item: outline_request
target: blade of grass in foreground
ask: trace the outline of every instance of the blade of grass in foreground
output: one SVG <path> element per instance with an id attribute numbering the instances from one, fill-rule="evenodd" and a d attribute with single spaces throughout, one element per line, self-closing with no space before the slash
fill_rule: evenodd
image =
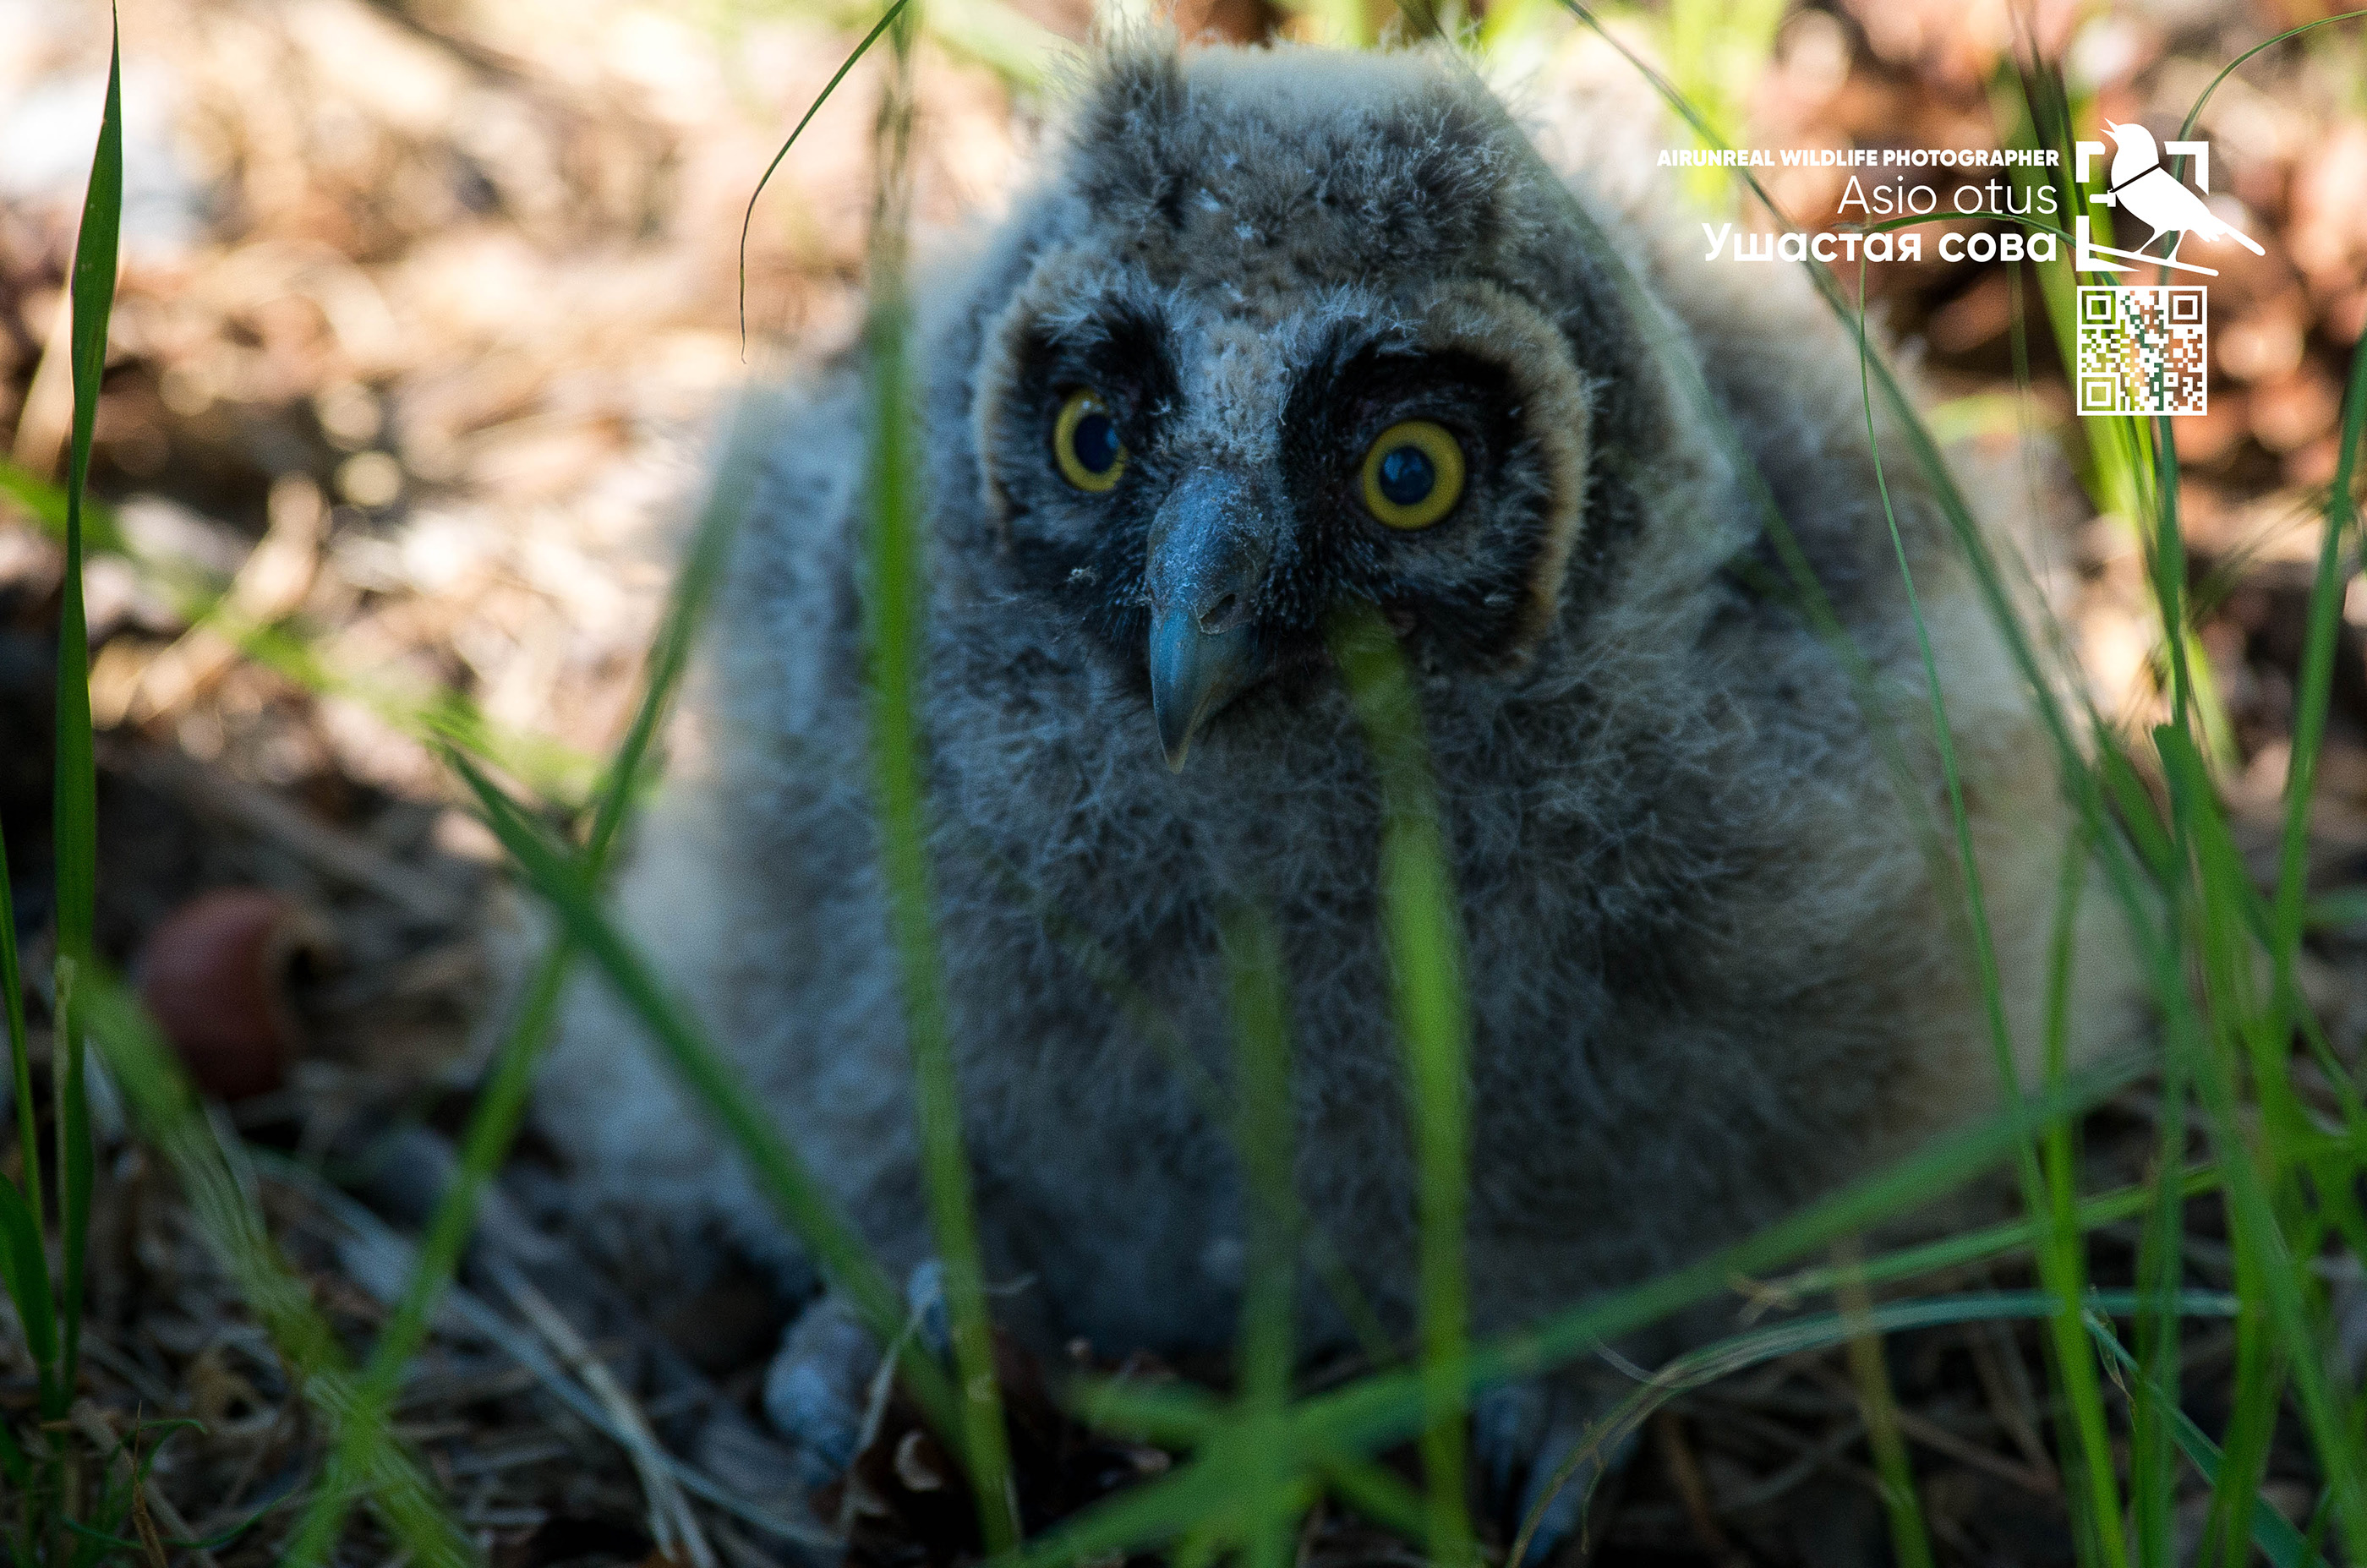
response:
<path id="1" fill-rule="evenodd" d="M 640 1019 L 690 1098 L 704 1107 L 746 1159 L 756 1187 L 787 1227 L 807 1247 L 820 1272 L 845 1296 L 882 1346 L 902 1345 L 900 1370 L 906 1387 L 942 1434 L 958 1432 L 953 1396 L 939 1368 L 903 1333 L 905 1303 L 829 1193 L 760 1108 L 759 1099 L 707 1040 L 603 911 L 568 852 L 549 840 L 472 761 L 450 751 L 445 760 L 475 793 L 489 825 L 529 886 L 549 904 L 578 947 L 598 964 L 617 998 Z"/>
<path id="2" fill-rule="evenodd" d="M 2174 1042 L 2197 1089 L 2226 1184 L 2231 1238 L 2239 1256 L 2241 1274 L 2252 1283 L 2281 1343 L 2281 1354 L 2299 1393 L 2301 1408 L 2348 1548 L 2355 1558 L 2367 1559 L 2367 1497 L 2355 1460 L 2359 1445 L 2350 1412 L 2355 1395 L 2329 1377 L 2327 1355 L 2304 1292 L 2298 1256 L 2278 1216 L 2275 1202 L 2246 1134 L 2251 1120 L 2239 1101 L 2236 1066 L 2209 1039 L 2187 1034 Z M 2156 732 L 2166 760 L 2192 778 L 2202 777 L 2201 761 L 2180 732 L 2165 726 Z M 2191 796 L 2208 789 L 2204 784 L 2184 793 Z"/>
<path id="3" fill-rule="evenodd" d="M 2191 1066 L 2212 1116 L 2214 1145 L 2227 1173 L 2237 1278 L 2248 1308 L 2237 1325 L 2235 1391 L 2213 1507 L 2213 1523 L 2239 1547 L 2262 1474 L 2288 1368 L 2302 1394 L 2305 1420 L 2329 1423 L 2341 1438 L 2356 1443 L 2347 1405 L 2355 1396 L 2315 1360 L 2316 1341 L 2327 1331 L 2310 1299 L 2316 1291 L 2305 1269 L 2321 1245 L 2327 1212 L 2311 1213 L 2294 1174 L 2293 1150 L 2308 1123 L 2285 1075 L 2292 1042 L 2290 1031 L 2266 1038 L 2263 1025 L 2285 1021 L 2256 1002 L 2254 931 L 2247 917 L 2253 891 L 2198 750 L 2187 737 L 2167 727 L 2156 730 L 2176 810 L 2188 825 L 2185 836 L 2193 848 L 2192 902 L 2203 983 L 2212 1000 L 2213 1034 Z M 2343 1450 L 2315 1432 L 2329 1493 L 2339 1502 L 2359 1482 Z M 2231 1126 L 2221 1115 L 2240 1081 L 2248 1045 L 2258 1115 L 2247 1105 L 2242 1122 Z M 2326 1209 L 2340 1218 L 2350 1179 L 2349 1161 L 2338 1161 Z"/>
<path id="4" fill-rule="evenodd" d="M 2274 1508 L 2254 1508 L 2249 1539 L 2276 1568 L 2323 1568 L 2324 1560 Z M 2157 1386 L 2150 1392 L 2155 1402 L 2168 1411 L 2175 1442 L 2206 1481 L 2217 1485 L 2221 1458 L 2219 1449 Z M 2100 1314 L 2091 1308 L 2084 1319 L 2090 1333 L 2125 1377 L 2142 1382 L 2147 1380 L 2140 1364 L 2120 1343 Z"/>
<path id="5" fill-rule="evenodd" d="M 2274 991 L 2271 1032 L 2282 1037 L 2303 1006 L 2295 975 L 2305 910 L 2308 818 L 2329 708 L 2337 633 L 2347 586 L 2340 565 L 2344 536 L 2359 536 L 2352 491 L 2367 434 L 2367 333 L 2352 352 L 2344 401 L 2336 470 L 2324 504 L 2322 537 L 2306 617 L 2306 629 L 2296 692 L 2273 911 L 2271 943 Z"/>
<path id="6" fill-rule="evenodd" d="M 563 931 L 556 935 L 528 985 L 527 998 L 504 1039 L 462 1136 L 459 1166 L 432 1215 L 404 1291 L 374 1346 L 328 1474 L 295 1530 L 283 1560 L 289 1568 L 303 1568 L 324 1558 L 337 1538 L 366 1455 L 379 1440 L 403 1371 L 419 1348 L 473 1229 L 479 1201 L 516 1134 L 577 948 Z M 625 822 L 663 716 L 687 666 L 697 629 L 755 488 L 761 404 L 745 405 L 703 510 L 646 666 L 642 696 L 597 797 L 593 823 L 577 863 L 585 882 L 597 886 Z"/>
<path id="7" fill-rule="evenodd" d="M 1296 1288 L 1292 1153 L 1294 1112 L 1290 1083 L 1286 999 L 1281 946 L 1271 919 L 1261 908 L 1233 909 L 1222 922 L 1236 1051 L 1237 1142 L 1245 1179 L 1249 1264 L 1239 1337 L 1240 1420 L 1266 1427 L 1270 1438 L 1243 1445 L 1247 1459 L 1261 1467 L 1248 1478 L 1240 1506 L 1246 1517 L 1245 1568 L 1285 1568 L 1291 1559 L 1298 1479 L 1281 1447 L 1281 1417 L 1290 1395 Z"/>
<path id="8" fill-rule="evenodd" d="M 1716 1293 L 1733 1279 L 1764 1271 L 1942 1198 L 2010 1155 L 2016 1145 L 2056 1119 L 2079 1114 L 2137 1078 L 2150 1065 L 2139 1056 L 2118 1057 L 2067 1077 L 2059 1088 L 2026 1097 L 1901 1161 L 1842 1189 L 1733 1246 L 1656 1279 L 1557 1315 L 1535 1328 L 1477 1348 L 1454 1372 L 1458 1386 L 1468 1391 L 1508 1379 L 1542 1375 L 1595 1347 Z M 1418 1374 L 1393 1371 L 1303 1403 L 1298 1409 L 1307 1432 L 1329 1445 L 1360 1450 L 1415 1430 L 1422 1403 Z"/>
<path id="9" fill-rule="evenodd" d="M 72 303 L 70 352 L 74 400 L 70 465 L 66 494 L 65 567 L 62 593 L 55 719 L 54 816 L 58 942 L 61 953 L 79 963 L 90 957 L 95 905 L 96 852 L 96 780 L 89 704 L 87 629 L 83 590 L 84 513 L 98 395 L 116 281 L 122 185 L 119 46 L 112 49 L 103 115 L 82 217 L 70 286 Z M 62 1022 L 60 1040 L 72 1037 Z"/>
<path id="10" fill-rule="evenodd" d="M 2072 1306 L 2087 1291 L 2086 1234 L 2079 1222 L 2079 1161 L 2076 1129 L 2067 1121 L 2048 1127 L 2039 1141 L 2041 1211 L 2031 1215 L 2041 1233 L 2037 1254 L 2042 1281 L 2062 1306 L 2049 1321 L 2053 1352 L 2047 1363 L 2051 1395 L 2067 1407 L 2087 1486 L 2078 1494 L 2067 1460 L 2064 1483 L 2087 1503 L 2071 1510 L 2076 1551 L 2085 1557 L 2127 1551 L 2120 1504 L 2119 1480 L 2097 1370 Z M 2089 836 L 2074 830 L 2066 845 L 2050 935 L 2044 1024 L 2043 1080 L 2051 1090 L 2070 1071 L 2070 1018 L 2078 940 L 2079 908 L 2091 858 Z M 2172 1161 L 2160 1173 L 2162 1190 L 2177 1190 L 2178 1166 Z M 2157 1195 L 2140 1187 L 2141 1200 Z"/>
<path id="11" fill-rule="evenodd" d="M 2253 994 L 2254 942 L 2247 917 L 2253 890 L 2218 807 L 2203 756 L 2190 736 L 2162 726 L 2157 740 L 2185 855 L 2178 886 L 2196 953 L 2197 980 L 2208 1000 L 2211 1052 L 2233 1068 L 2244 1042 L 2265 1019 Z M 2237 1563 L 2245 1557 L 2243 1535 L 2267 1459 L 2268 1441 L 2285 1384 L 2265 1313 L 2258 1252 L 2231 1221 L 2236 1282 L 2245 1304 L 2235 1326 L 2233 1393 L 2224 1434 L 2224 1450 L 2203 1530 L 2203 1562 L 2214 1537 L 2225 1542 Z M 2282 1145 L 2305 1124 L 2293 1108 L 2282 1073 L 2287 1044 L 2269 1051 L 2277 1060 L 2253 1075 L 2259 1118 L 2258 1143 L 2237 1157 L 2258 1160 L 2282 1215 L 2293 1213 L 2291 1182 L 2277 1174 L 2287 1155 Z M 2157 1468 L 2174 1475 L 2173 1434 L 2159 1391 L 2178 1390 L 2180 1361 L 2173 1330 L 2150 1318 L 2139 1326 L 2146 1375 L 2131 1386 Z M 2160 1256 L 2148 1271 L 2153 1288 L 2165 1292 L 2175 1285 L 2182 1240 L 2170 1227 L 2174 1215 L 2166 1202 L 2148 1238 Z M 2177 1108 L 2165 1103 L 2164 1152 Z M 2157 1478 L 2150 1490 L 2166 1496 L 2171 1486 Z M 2157 1538 L 2170 1525 L 2166 1518 L 2152 1527 Z"/>
<path id="12" fill-rule="evenodd" d="M 943 1280 L 958 1379 L 961 1444 L 985 1547 L 991 1552 L 1008 1549 L 1019 1537 L 1018 1511 L 994 1357 L 972 1188 L 962 1133 L 959 1092 L 935 924 L 921 717 L 928 584 L 922 470 L 906 260 L 914 8 L 907 7 L 889 29 L 893 64 L 878 126 L 868 327 L 868 592 L 865 599 L 873 791 L 889 924 L 899 960 L 925 1194 Z"/>
<path id="13" fill-rule="evenodd" d="M 2067 1461 L 2061 1466 L 2073 1505 L 2069 1510 L 2075 1554 L 2083 1567 L 2127 1545 L 2119 1510 L 2119 1478 L 2096 1371 L 2079 1325 L 2067 1312 L 2057 1312 L 2050 1323 L 2051 1352 L 2045 1362 L 2048 1397 L 2067 1413 L 2087 1484 L 2083 1493 L 2072 1481 Z M 2094 854 L 2090 832 L 2082 825 L 2067 842 L 2051 931 L 2044 1008 L 2043 1075 L 2050 1089 L 2069 1070 L 2071 1003 L 2079 942 L 2079 911 Z M 2066 1122 L 2048 1128 L 2039 1142 L 2045 1205 L 2041 1239 L 2043 1279 L 2059 1302 L 2074 1303 L 2086 1292 L 2086 1239 L 2078 1196 L 2080 1181 L 2079 1144 L 2074 1128 Z M 2042 443 L 2032 416 L 2033 396 L 2022 265 L 2008 263 L 2009 321 L 2015 395 L 2012 400 L 2023 462 L 2029 515 L 2041 515 L 2043 507 L 2035 465 Z M 2012 76 L 2022 87 L 2023 126 L 2034 129 L 2042 117 L 2028 93 L 2033 75 L 2020 67 L 2018 55 Z M 2077 655 L 2058 648 L 2056 658 L 2066 668 L 2077 666 Z M 2159 1172 L 2167 1183 L 2179 1169 L 2173 1158 Z M 2028 189 L 2033 172 L 2022 171 L 2016 184 Z"/>
<path id="14" fill-rule="evenodd" d="M 96 773 L 88 682 L 88 638 L 83 587 L 84 513 L 96 410 L 116 286 L 122 187 L 120 51 L 111 17 L 110 63 L 102 118 L 83 210 L 70 285 L 73 412 L 54 728 L 55 768 L 52 797 L 58 976 L 52 1075 L 58 1104 L 56 1133 L 62 1280 L 59 1313 L 62 1392 L 70 1397 L 76 1377 L 93 1165 L 83 1035 L 74 1010 L 75 969 L 92 961 L 96 852 Z"/>
<path id="15" fill-rule="evenodd" d="M 161 1037 L 134 1001 L 94 965 L 79 975 L 82 1013 L 127 1098 L 146 1140 L 169 1161 L 202 1232 L 319 1416 L 338 1429 L 349 1419 L 357 1396 L 352 1373 L 330 1327 L 311 1303 L 310 1287 L 282 1261 L 248 1192 L 233 1148 L 221 1141 Z M 413 1560 L 435 1568 L 464 1568 L 477 1556 L 416 1466 L 391 1442 L 372 1449 L 361 1483 L 374 1511 Z"/>
<path id="16" fill-rule="evenodd" d="M 1429 1495 L 1431 1552 L 1450 1566 L 1470 1561 L 1474 1551 L 1465 1490 L 1463 1392 L 1451 1371 L 1465 1356 L 1468 1338 L 1464 1220 L 1468 1187 L 1467 1032 L 1461 920 L 1416 694 L 1401 653 L 1376 615 L 1367 608 L 1333 629 L 1330 641 L 1343 681 L 1361 717 L 1381 788 L 1384 818 L 1380 856 L 1381 907 L 1412 1123 L 1420 1250 L 1418 1268 L 1422 1377 L 1428 1411 L 1421 1443 Z"/>
<path id="17" fill-rule="evenodd" d="M 1933 1568 L 1933 1552 L 1906 1441 L 1900 1431 L 1896 1396 L 1886 1363 L 1882 1333 L 1871 1325 L 1871 1303 L 1862 1284 L 1852 1278 L 1850 1267 L 1856 1250 L 1854 1237 L 1836 1248 L 1841 1258 L 1842 1282 L 1839 1293 L 1842 1321 L 1850 1330 L 1844 1348 L 1876 1473 L 1897 1568 Z"/>
<path id="18" fill-rule="evenodd" d="M 2054 1223 L 2042 1217 L 2025 1217 L 1870 1257 L 1856 1270 L 1869 1286 L 1956 1269 L 2045 1244 Z M 2068 1224 L 2075 1235 L 2145 1213 L 2155 1194 L 2151 1186 L 2142 1182 L 2093 1197 L 2074 1207 Z M 1736 1288 L 1764 1307 L 1788 1309 L 1808 1295 L 1831 1292 L 1840 1284 L 1842 1272 L 1838 1267 L 1820 1267 L 1758 1284 L 1744 1282 Z M 2218 1189 L 2216 1166 L 2190 1167 L 2172 1189 L 2182 1200 Z"/>
<path id="19" fill-rule="evenodd" d="M 747 334 L 747 245 L 757 201 L 766 185 L 813 118 L 834 93 L 843 80 L 901 13 L 909 0 L 895 0 L 832 76 L 790 132 L 759 178 L 745 209 L 738 249 L 738 314 L 743 357 Z"/>

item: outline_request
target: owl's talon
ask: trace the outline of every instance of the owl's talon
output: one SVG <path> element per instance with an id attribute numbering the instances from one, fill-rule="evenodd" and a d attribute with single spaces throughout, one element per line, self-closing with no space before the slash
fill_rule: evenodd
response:
<path id="1" fill-rule="evenodd" d="M 824 1485 L 843 1475 L 864 1447 L 883 1357 L 877 1340 L 843 1298 L 832 1292 L 815 1300 L 787 1330 L 766 1375 L 762 1402 L 768 1419 L 797 1449 L 801 1480 L 810 1489 Z M 950 1356 L 950 1333 L 941 1263 L 930 1258 L 915 1267 L 906 1280 L 907 1331 L 941 1361 Z"/>
<path id="2" fill-rule="evenodd" d="M 795 1446 L 801 1483 L 810 1489 L 824 1485 L 843 1475 L 859 1452 L 871 1382 L 879 1366 L 880 1353 L 868 1330 L 837 1295 L 828 1293 L 810 1306 L 789 1327 L 767 1372 L 763 1393 L 764 1412 L 776 1430 Z"/>
<path id="3" fill-rule="evenodd" d="M 1588 1452 L 1597 1423 L 1608 1411 L 1608 1403 L 1569 1382 L 1528 1382 L 1493 1391 L 1473 1410 L 1473 1443 L 1489 1499 L 1512 1536 L 1532 1528 L 1521 1562 L 1507 1568 L 1535 1568 L 1550 1562 L 1581 1530 L 1593 1493 L 1602 1481 L 1617 1473 L 1634 1450 L 1633 1433 Z"/>

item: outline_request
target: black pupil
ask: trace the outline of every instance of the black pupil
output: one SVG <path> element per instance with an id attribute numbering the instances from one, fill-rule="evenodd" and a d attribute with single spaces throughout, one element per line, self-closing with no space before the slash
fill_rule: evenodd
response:
<path id="1" fill-rule="evenodd" d="M 1078 462 L 1087 472 L 1098 475 L 1108 472 L 1120 457 L 1121 445 L 1113 422 L 1104 412 L 1088 412 L 1077 421 L 1070 436 L 1072 453 Z"/>
<path id="2" fill-rule="evenodd" d="M 1377 478 L 1379 492 L 1395 506 L 1415 506 L 1430 495 L 1435 484 L 1435 471 L 1430 457 L 1419 448 L 1409 445 L 1394 447 L 1383 456 L 1378 466 Z"/>

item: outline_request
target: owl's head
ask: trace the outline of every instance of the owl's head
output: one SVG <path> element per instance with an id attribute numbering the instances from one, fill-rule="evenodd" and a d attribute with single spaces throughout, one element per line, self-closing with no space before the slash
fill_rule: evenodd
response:
<path id="1" fill-rule="evenodd" d="M 1443 50 L 1356 55 L 1289 50 L 1122 52 L 1102 66 L 1073 123 L 1060 171 L 1026 221 L 972 387 L 982 478 L 1012 570 L 1048 613 L 1072 617 L 1147 697 L 1170 765 L 1229 707 L 1303 693 L 1325 667 L 1325 629 L 1344 604 L 1372 606 L 1425 667 L 1501 671 L 1523 660 L 1556 622 L 1580 530 L 1601 375 L 1586 367 L 1584 343 L 1605 307 L 1566 219 L 1565 197 L 1467 66 Z"/>

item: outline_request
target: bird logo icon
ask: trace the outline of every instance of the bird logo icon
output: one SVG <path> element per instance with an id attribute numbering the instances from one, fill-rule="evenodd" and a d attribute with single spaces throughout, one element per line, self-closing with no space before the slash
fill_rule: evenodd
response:
<path id="1" fill-rule="evenodd" d="M 2114 141 L 2106 190 L 2090 197 L 2091 204 L 2119 208 L 2150 226 L 2154 232 L 2135 251 L 2093 243 L 2089 218 L 2082 214 L 2076 222 L 2076 269 L 2118 272 L 2131 269 L 2102 258 L 2115 257 L 2215 277 L 2215 269 L 2178 259 L 2178 252 L 2191 232 L 2211 243 L 2231 238 L 2256 254 L 2265 254 L 2262 246 L 2212 209 L 2203 197 L 2210 190 L 2208 142 L 2171 141 L 2166 151 L 2193 158 L 2195 186 L 2190 187 L 2163 163 L 2163 149 L 2143 124 L 2107 121 L 2104 127 Z M 2077 179 L 2087 184 L 2090 157 L 2106 152 L 2102 142 L 2077 142 Z M 2168 234 L 2168 250 L 2154 254 L 2152 246 Z"/>
<path id="2" fill-rule="evenodd" d="M 2166 232 L 2176 236 L 2164 258 L 2173 260 L 2188 231 L 2199 232 L 2205 241 L 2232 238 L 2257 255 L 2266 254 L 2261 245 L 2211 211 L 2199 195 L 2164 167 L 2153 136 L 2143 124 L 2105 122 L 2117 147 L 2110 169 L 2112 186 L 2099 199 L 2106 205 L 2116 204 L 2153 228 L 2155 234 L 2137 249 L 2142 254 Z"/>

